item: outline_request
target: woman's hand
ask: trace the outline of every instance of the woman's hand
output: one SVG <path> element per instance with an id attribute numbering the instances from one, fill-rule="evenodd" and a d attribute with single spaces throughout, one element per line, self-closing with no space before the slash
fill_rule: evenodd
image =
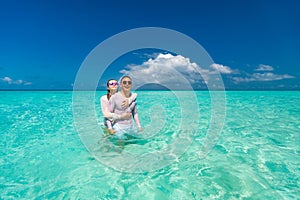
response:
<path id="1" fill-rule="evenodd" d="M 129 104 L 129 100 L 127 99 L 123 101 L 121 106 L 123 109 L 128 108 Z"/>
<path id="2" fill-rule="evenodd" d="M 123 113 L 120 118 L 120 119 L 124 120 L 125 119 L 130 119 L 132 115 L 131 113 L 127 112 L 125 113 Z"/>
<path id="3" fill-rule="evenodd" d="M 111 134 L 115 134 L 115 130 L 111 129 L 109 129 L 109 133 Z"/>

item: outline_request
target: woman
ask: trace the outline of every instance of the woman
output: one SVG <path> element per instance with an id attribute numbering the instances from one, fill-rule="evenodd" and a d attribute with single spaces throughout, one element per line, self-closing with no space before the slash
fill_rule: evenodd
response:
<path id="1" fill-rule="evenodd" d="M 109 112 L 119 115 L 122 115 L 131 112 L 134 119 L 135 123 L 139 130 L 139 132 L 143 130 L 140 124 L 140 123 L 137 110 L 135 103 L 134 106 L 126 108 L 122 107 L 122 102 L 128 98 L 132 98 L 133 94 L 131 93 L 132 83 L 132 79 L 128 76 L 123 76 L 121 79 L 120 84 L 122 88 L 120 92 L 117 93 L 112 96 L 111 97 L 109 101 Z M 113 129 L 115 130 L 117 135 L 122 135 L 126 133 L 132 133 L 134 130 L 131 116 L 130 118 L 124 118 L 116 119 L 113 125 Z"/>
<path id="2" fill-rule="evenodd" d="M 110 133 L 114 133 L 114 130 L 112 128 L 112 123 L 116 120 L 120 120 L 127 119 L 131 118 L 131 112 L 127 112 L 120 115 L 115 113 L 109 112 L 109 100 L 113 94 L 114 95 L 118 90 L 118 84 L 117 80 L 113 79 L 111 79 L 107 81 L 107 94 L 102 96 L 100 99 L 100 101 L 102 113 L 104 117 L 104 122 L 105 128 L 107 128 L 108 129 Z M 133 93 L 131 97 L 132 98 L 126 98 L 122 103 L 121 107 L 125 109 L 128 109 L 129 106 L 133 107 L 135 105 L 135 101 L 137 94 L 135 93 Z"/>

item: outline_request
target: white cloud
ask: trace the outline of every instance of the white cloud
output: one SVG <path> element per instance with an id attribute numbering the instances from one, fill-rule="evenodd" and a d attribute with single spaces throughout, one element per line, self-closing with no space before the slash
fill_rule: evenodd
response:
<path id="1" fill-rule="evenodd" d="M 257 71 L 273 71 L 274 69 L 272 66 L 268 65 L 260 64 L 257 69 L 254 70 Z"/>
<path id="2" fill-rule="evenodd" d="M 214 63 L 214 64 L 211 65 L 211 69 L 212 67 L 215 71 L 216 70 L 222 74 L 232 74 L 234 72 L 230 67 L 219 64 Z"/>
<path id="3" fill-rule="evenodd" d="M 191 85 L 201 88 L 208 86 L 213 88 L 214 84 L 221 83 L 223 77 L 227 81 L 232 81 L 236 84 L 243 82 L 261 82 L 272 81 L 295 78 L 296 77 L 286 74 L 276 74 L 270 71 L 274 70 L 272 66 L 260 64 L 257 69 L 255 69 L 256 73 L 249 74 L 245 72 L 233 69 L 225 65 L 214 63 L 207 68 L 203 68 L 195 63 L 190 61 L 191 60 L 180 55 L 164 54 L 160 53 L 154 58 L 150 58 L 145 62 L 140 65 L 128 65 L 127 68 L 120 71 L 123 74 L 128 74 L 133 78 L 134 86 L 139 87 L 143 86 L 145 84 L 150 84 L 155 83 L 170 88 L 176 87 L 177 88 L 185 88 L 185 86 L 191 87 Z M 222 77 L 218 75 L 219 74 L 226 75 Z"/>
<path id="4" fill-rule="evenodd" d="M 5 77 L 0 79 L 4 82 L 7 82 L 8 84 L 12 84 L 13 80 L 9 77 Z"/>
<path id="5" fill-rule="evenodd" d="M 24 85 L 32 85 L 32 82 L 25 82 Z"/>
<path id="6" fill-rule="evenodd" d="M 275 74 L 270 72 L 266 72 L 264 73 L 254 73 L 250 75 L 247 77 L 233 77 L 233 80 L 236 82 L 245 82 L 262 81 L 274 81 L 278 80 L 287 79 L 295 78 L 296 77 L 286 74 L 281 75 L 279 74 Z"/>
<path id="7" fill-rule="evenodd" d="M 30 85 L 33 83 L 25 81 L 20 79 L 18 80 L 14 80 L 9 77 L 4 77 L 0 79 L 0 80 L 9 84 L 22 85 Z"/>
<path id="8" fill-rule="evenodd" d="M 140 65 L 131 65 L 127 66 L 128 70 L 121 70 L 120 72 L 124 74 L 129 74 L 134 80 L 135 86 L 139 87 L 146 83 L 154 83 L 167 86 L 182 86 L 182 84 L 188 84 L 193 83 L 200 82 L 202 79 L 198 71 L 200 69 L 196 63 L 192 63 L 189 58 L 186 58 L 180 55 L 174 56 L 170 54 L 159 54 L 156 58 L 152 59 L 152 58 L 145 62 Z"/>
<path id="9" fill-rule="evenodd" d="M 231 78 L 233 79 L 235 83 L 246 82 L 259 82 L 274 81 L 286 79 L 291 79 L 296 77 L 286 74 L 276 74 L 270 71 L 274 71 L 274 69 L 272 66 L 268 65 L 261 64 L 253 71 L 257 71 L 254 73 L 250 74 L 246 73 L 243 77 L 235 77 Z"/>
<path id="10" fill-rule="evenodd" d="M 195 84 L 199 87 L 205 86 L 210 80 L 219 82 L 217 75 L 220 73 L 228 74 L 234 72 L 230 67 L 218 64 L 212 64 L 209 68 L 205 69 L 193 62 L 191 62 L 189 58 L 184 57 L 180 55 L 165 54 L 159 53 L 156 58 L 151 58 L 147 61 L 139 65 L 128 65 L 126 69 L 120 71 L 120 73 L 130 75 L 133 79 L 135 87 L 139 87 L 146 83 L 154 83 L 166 86 L 166 87 L 173 86 L 183 88 L 188 85 Z"/>
<path id="11" fill-rule="evenodd" d="M 15 82 L 14 80 L 14 84 L 15 84 L 19 85 L 23 83 L 23 80 L 16 80 Z"/>

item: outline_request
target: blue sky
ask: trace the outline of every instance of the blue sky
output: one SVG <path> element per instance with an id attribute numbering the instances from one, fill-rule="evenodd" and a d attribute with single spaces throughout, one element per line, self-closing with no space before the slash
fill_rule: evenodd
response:
<path id="1" fill-rule="evenodd" d="M 161 27 L 175 30 L 187 35 L 195 40 L 205 48 L 215 62 L 213 68 L 221 73 L 226 89 L 300 89 L 299 59 L 300 55 L 300 3 L 296 1 L 202 1 L 160 1 L 156 0 L 148 1 L 129 0 L 125 1 L 56 1 L 19 1 L 13 0 L 11 1 L 0 1 L 0 90 L 56 90 L 71 89 L 78 71 L 85 58 L 97 45 L 113 35 L 130 29 L 142 27 Z M 178 55 L 166 56 L 168 52 L 152 50 L 143 50 L 129 53 L 118 60 L 100 77 L 99 88 L 110 77 L 118 78 L 122 75 L 121 70 L 133 70 L 130 66 L 134 65 L 143 68 L 156 69 L 148 59 L 171 63 L 161 58 L 167 57 L 174 60 L 184 61 L 186 59 Z M 141 71 L 134 72 L 142 76 Z"/>

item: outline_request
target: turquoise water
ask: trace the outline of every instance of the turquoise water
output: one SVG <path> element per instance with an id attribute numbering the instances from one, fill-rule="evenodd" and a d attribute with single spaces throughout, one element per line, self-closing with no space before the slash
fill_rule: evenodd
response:
<path id="1" fill-rule="evenodd" d="M 110 166 L 101 163 L 83 146 L 74 124 L 72 105 L 72 92 L 0 92 L 0 145 L 0 199 L 271 199 L 298 199 L 300 194 L 300 91 L 234 91 L 226 92 L 226 117 L 222 133 L 207 156 L 203 158 L 199 158 L 199 151 L 204 144 L 204 139 L 210 123 L 212 105 L 209 93 L 204 91 L 196 91 L 200 116 L 198 129 L 193 135 L 192 141 L 182 156 L 173 156 L 174 160 L 167 166 L 151 171 L 139 173 L 129 173 L 115 170 Z M 138 91 L 138 108 L 141 122 L 145 129 L 143 134 L 149 134 L 155 128 L 159 127 L 159 133 L 145 139 L 119 146 L 108 142 L 103 144 L 104 133 L 99 132 L 99 149 L 112 159 L 123 152 L 142 153 L 159 149 L 167 149 L 176 138 L 180 138 L 183 133 L 179 132 L 181 120 L 181 107 L 176 98 L 171 92 Z M 103 92 L 97 92 L 95 99 L 96 113 L 96 118 L 100 126 L 102 119 L 98 101 Z M 173 146 L 169 152 L 174 154 L 179 147 Z M 161 122 L 160 126 L 154 123 Z M 152 164 L 150 159 L 147 164 Z"/>

